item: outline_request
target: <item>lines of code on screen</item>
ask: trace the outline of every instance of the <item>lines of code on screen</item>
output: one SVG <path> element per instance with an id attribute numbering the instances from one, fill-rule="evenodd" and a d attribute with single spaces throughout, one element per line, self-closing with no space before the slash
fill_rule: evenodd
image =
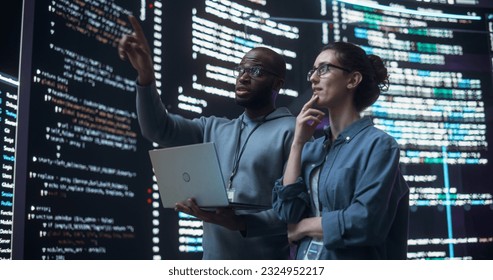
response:
<path id="1" fill-rule="evenodd" d="M 159 258 L 158 225 L 159 212 L 153 204 L 152 173 L 147 156 L 150 143 L 140 137 L 135 109 L 135 72 L 118 58 L 116 47 L 121 35 L 132 32 L 127 18 L 128 14 L 137 14 L 141 7 L 137 0 L 132 6 L 123 6 L 117 1 L 79 1 L 55 0 L 50 2 L 37 1 L 34 12 L 32 62 L 30 79 L 29 108 L 20 108 L 29 112 L 28 123 L 19 124 L 28 127 L 27 154 L 26 163 L 25 186 L 26 198 L 25 211 L 24 258 L 29 259 L 140 259 Z"/>
<path id="2" fill-rule="evenodd" d="M 12 245 L 11 241 L 12 233 L 13 211 L 14 179 L 15 145 L 15 138 L 17 123 L 17 94 L 18 84 L 17 80 L 5 74 L 0 73 L 0 142 L 2 153 L 0 161 L 1 166 L 0 193 L 0 259 L 11 259 Z"/>
<path id="3" fill-rule="evenodd" d="M 486 29 L 487 9 L 481 9 L 471 5 L 458 7 L 452 3 L 429 4 L 424 8 L 422 4 L 411 1 L 394 5 L 391 1 L 361 2 L 348 0 L 333 1 L 330 10 L 334 19 L 333 30 L 326 29 L 335 40 L 346 40 L 358 44 L 369 54 L 379 55 L 386 61 L 389 72 L 390 87 L 364 114 L 373 116 L 376 126 L 387 132 L 395 138 L 401 149 L 401 168 L 410 187 L 410 202 L 409 259 L 459 259 L 490 258 L 493 244 L 492 226 L 481 223 L 479 217 L 493 217 L 493 192 L 491 188 L 491 156 L 488 152 L 488 113 L 488 106 L 492 102 L 491 55 L 488 44 L 490 38 Z"/>

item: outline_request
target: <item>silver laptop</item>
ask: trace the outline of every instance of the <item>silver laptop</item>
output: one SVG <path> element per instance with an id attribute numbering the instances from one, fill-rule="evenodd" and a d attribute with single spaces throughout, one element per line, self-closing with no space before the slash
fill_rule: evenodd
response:
<path id="1" fill-rule="evenodd" d="M 221 171 L 214 143 L 202 143 L 191 145 L 151 150 L 150 149 L 149 154 L 157 181 L 158 187 L 162 202 L 164 208 L 174 208 L 176 203 L 184 201 L 190 198 L 194 198 L 198 205 L 202 208 L 207 209 L 221 207 L 232 207 L 236 209 L 266 209 L 271 208 L 271 205 L 259 205 L 237 202 L 229 202 L 224 180 Z"/>

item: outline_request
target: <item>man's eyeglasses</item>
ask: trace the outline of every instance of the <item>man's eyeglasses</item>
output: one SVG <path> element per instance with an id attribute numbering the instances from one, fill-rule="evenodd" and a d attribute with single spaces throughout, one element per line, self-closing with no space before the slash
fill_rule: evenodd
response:
<path id="1" fill-rule="evenodd" d="M 238 66 L 233 69 L 234 74 L 236 77 L 240 77 L 246 72 L 249 76 L 253 78 L 257 78 L 262 76 L 266 73 L 273 74 L 271 75 L 277 76 L 279 75 L 266 69 L 260 66 L 254 66 L 248 67 Z"/>
<path id="2" fill-rule="evenodd" d="M 316 68 L 309 71 L 308 70 L 307 77 L 307 81 L 309 81 L 310 83 L 311 76 L 316 72 L 319 77 L 329 72 L 330 70 L 330 68 L 336 68 L 347 72 L 351 72 L 349 69 L 335 65 L 328 63 L 324 64 L 322 64 Z"/>

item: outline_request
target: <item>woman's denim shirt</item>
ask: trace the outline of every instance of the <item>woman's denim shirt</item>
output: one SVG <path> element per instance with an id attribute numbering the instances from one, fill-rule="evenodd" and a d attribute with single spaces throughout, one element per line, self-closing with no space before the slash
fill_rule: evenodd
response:
<path id="1" fill-rule="evenodd" d="M 310 204 L 310 197 L 307 186 L 314 170 L 320 166 L 318 199 L 321 211 L 324 249 L 319 259 L 406 259 L 407 249 L 409 202 L 409 189 L 399 170 L 399 146 L 392 137 L 373 126 L 373 121 L 367 116 L 352 124 L 341 133 L 333 143 L 329 144 L 328 137 L 323 137 L 311 142 L 306 143 L 302 153 L 302 175 L 294 184 L 282 186 L 282 178 L 277 181 L 273 190 L 273 207 L 281 219 L 289 223 L 297 223 L 303 218 L 313 216 Z M 298 259 L 302 255 L 308 242 L 308 237 L 299 244 Z"/>

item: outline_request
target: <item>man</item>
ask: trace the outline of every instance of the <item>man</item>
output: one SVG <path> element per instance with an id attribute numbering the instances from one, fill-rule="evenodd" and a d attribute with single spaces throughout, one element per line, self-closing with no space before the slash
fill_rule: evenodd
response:
<path id="1" fill-rule="evenodd" d="M 275 108 L 275 98 L 283 84 L 286 68 L 284 59 L 274 51 L 264 47 L 255 48 L 246 53 L 236 70 L 235 102 L 244 108 L 244 113 L 232 120 L 210 116 L 190 120 L 167 112 L 156 90 L 151 54 L 149 47 L 141 27 L 136 18 L 131 16 L 129 19 L 135 32 L 120 39 L 118 50 L 121 58 L 128 59 L 138 73 L 137 84 L 137 111 L 142 133 L 148 139 L 166 147 L 207 142 L 214 142 L 218 151 L 218 156 L 223 176 L 228 184 L 228 190 L 237 202 L 270 205 L 272 188 L 276 179 L 282 175 L 294 133 L 295 119 L 287 108 Z M 204 233 L 203 237 L 204 259 L 286 259 L 289 255 L 285 224 L 280 222 L 272 210 L 260 211 L 235 211 L 229 208 L 218 209 L 214 212 L 203 211 L 190 199 L 183 203 L 177 203 L 175 210 L 190 214 L 204 221 Z"/>

